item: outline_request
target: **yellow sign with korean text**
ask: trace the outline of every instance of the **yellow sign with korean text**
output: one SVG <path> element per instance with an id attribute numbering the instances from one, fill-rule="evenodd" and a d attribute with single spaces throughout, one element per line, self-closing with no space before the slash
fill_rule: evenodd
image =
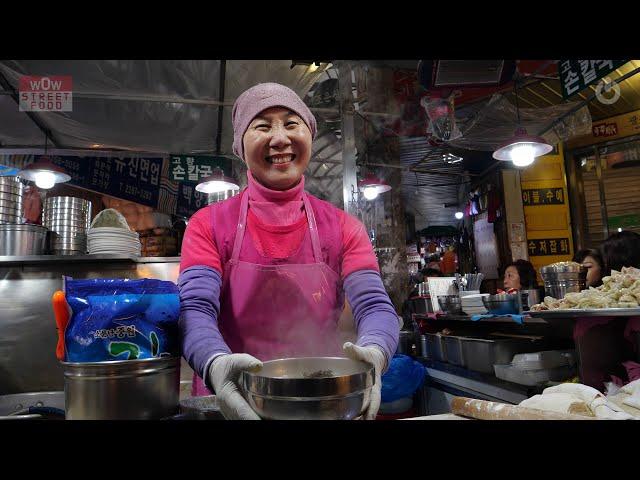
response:
<path id="1" fill-rule="evenodd" d="M 569 261 L 573 256 L 573 244 L 564 161 L 564 150 L 560 146 L 558 153 L 537 158 L 531 166 L 522 170 L 520 175 L 527 240 L 527 249 L 530 261 L 539 273 L 540 267 L 561 261 Z"/>
<path id="2" fill-rule="evenodd" d="M 567 142 L 567 148 L 572 149 L 583 146 L 591 145 L 625 137 L 640 134 L 640 109 L 632 112 L 598 121 L 592 123 L 592 131 L 590 135 L 586 135 L 574 138 Z"/>

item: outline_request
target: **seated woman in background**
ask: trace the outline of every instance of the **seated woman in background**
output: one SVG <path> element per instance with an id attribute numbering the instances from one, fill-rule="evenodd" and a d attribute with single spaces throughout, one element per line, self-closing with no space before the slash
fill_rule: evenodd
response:
<path id="1" fill-rule="evenodd" d="M 620 271 L 624 267 L 633 267 L 640 268 L 640 235 L 630 231 L 622 231 L 609 236 L 600 246 L 597 251 L 601 256 L 601 277 L 609 276 L 612 270 Z M 615 338 L 617 334 L 614 323 L 620 317 L 587 317 L 575 319 L 573 339 L 582 351 L 594 351 L 600 348 L 604 338 Z M 581 382 L 587 385 L 602 389 L 605 382 L 610 380 L 609 374 L 612 374 L 624 379 L 628 374 L 622 364 L 606 369 L 602 367 L 602 359 L 595 355 L 586 354 L 581 360 L 583 372 Z M 638 357 L 638 345 L 635 339 L 636 332 L 640 332 L 640 316 L 630 316 L 627 320 L 623 335 L 627 343 L 623 349 L 615 348 L 621 361 Z M 593 330 L 594 335 L 586 335 Z"/>
<path id="2" fill-rule="evenodd" d="M 603 264 L 603 269 L 602 276 L 610 275 L 612 270 L 620 271 L 622 267 L 633 267 L 640 268 L 640 235 L 631 231 L 623 231 L 611 235 L 600 245 L 599 250 L 602 256 Z"/>
<path id="3" fill-rule="evenodd" d="M 505 291 L 512 289 L 519 290 L 536 289 L 537 285 L 536 271 L 531 263 L 523 259 L 519 259 L 506 266 L 503 283 Z"/>
<path id="4" fill-rule="evenodd" d="M 604 262 L 599 251 L 595 249 L 585 249 L 577 252 L 572 261 L 582 264 L 587 269 L 586 286 L 589 287 L 596 287 L 602 285 L 602 273 L 604 269 Z"/>

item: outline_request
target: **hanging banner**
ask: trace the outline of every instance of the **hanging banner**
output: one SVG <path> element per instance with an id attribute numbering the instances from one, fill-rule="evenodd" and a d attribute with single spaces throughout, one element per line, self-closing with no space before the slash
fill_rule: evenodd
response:
<path id="1" fill-rule="evenodd" d="M 558 66 L 563 98 L 566 99 L 579 92 L 601 79 L 614 70 L 620 67 L 630 60 L 559 60 Z"/>
<path id="2" fill-rule="evenodd" d="M 178 189 L 176 215 L 186 217 L 190 217 L 197 211 L 208 204 L 207 201 L 208 195 L 195 190 L 195 186 L 190 184 L 180 183 Z"/>
<path id="3" fill-rule="evenodd" d="M 141 158 L 56 156 L 51 158 L 53 163 L 65 169 L 71 177 L 69 184 L 97 192 L 149 206 L 157 209 L 160 189 L 160 179 L 163 157 Z"/>
<path id="4" fill-rule="evenodd" d="M 226 176 L 230 177 L 232 168 L 231 159 L 219 156 L 203 156 L 181 155 L 170 155 L 169 180 L 180 182 L 189 182 L 196 183 L 201 179 L 205 178 L 211 175 L 216 168 L 221 169 Z"/>

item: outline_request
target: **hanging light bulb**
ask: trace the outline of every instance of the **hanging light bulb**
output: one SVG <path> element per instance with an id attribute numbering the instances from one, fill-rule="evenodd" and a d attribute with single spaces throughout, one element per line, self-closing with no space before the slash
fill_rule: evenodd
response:
<path id="1" fill-rule="evenodd" d="M 364 194 L 365 199 L 369 200 L 373 200 L 378 197 L 378 195 L 385 192 L 390 191 L 392 187 L 387 184 L 383 181 L 379 179 L 373 174 L 367 174 L 364 180 L 358 182 L 360 190 Z"/>
<path id="2" fill-rule="evenodd" d="M 463 212 L 458 211 L 458 212 L 455 213 L 455 218 L 459 220 L 463 218 L 464 215 Z"/>
<path id="3" fill-rule="evenodd" d="M 28 165 L 21 170 L 18 174 L 19 177 L 27 180 L 35 182 L 37 187 L 44 189 L 50 189 L 57 183 L 63 183 L 71 180 L 71 176 L 67 174 L 65 170 L 55 164 L 47 157 L 42 157 L 34 163 Z"/>
<path id="4" fill-rule="evenodd" d="M 221 192 L 229 190 L 239 190 L 239 187 L 233 179 L 225 176 L 223 171 L 221 168 L 217 167 L 211 175 L 201 180 L 195 187 L 197 191 L 208 194 Z"/>
<path id="5" fill-rule="evenodd" d="M 53 187 L 56 183 L 55 176 L 52 172 L 48 171 L 41 171 L 36 173 L 35 174 L 35 183 L 38 188 L 45 189 L 49 189 Z"/>
<path id="6" fill-rule="evenodd" d="M 368 200 L 373 200 L 378 197 L 378 192 L 376 188 L 372 186 L 368 186 L 364 188 L 363 193 L 364 197 Z"/>
<path id="7" fill-rule="evenodd" d="M 47 155 L 48 138 L 45 134 L 44 155 L 40 157 L 37 161 L 28 165 L 18 172 L 18 177 L 35 183 L 38 188 L 45 189 L 50 189 L 57 183 L 63 183 L 71 180 L 71 176 L 61 167 L 53 163 Z"/>
<path id="8" fill-rule="evenodd" d="M 504 161 L 510 161 L 516 166 L 522 167 L 530 165 L 534 162 L 536 157 L 545 155 L 553 150 L 553 147 L 546 142 L 542 137 L 529 135 L 524 127 L 520 126 L 520 120 L 517 87 L 517 79 L 514 83 L 514 92 L 516 104 L 516 111 L 518 128 L 516 130 L 514 135 L 509 141 L 498 148 L 493 154 L 493 158 Z"/>

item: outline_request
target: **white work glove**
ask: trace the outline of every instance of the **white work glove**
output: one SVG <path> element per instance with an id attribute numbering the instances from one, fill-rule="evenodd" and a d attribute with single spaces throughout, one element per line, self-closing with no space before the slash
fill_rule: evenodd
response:
<path id="1" fill-rule="evenodd" d="M 382 372 L 386 367 L 386 357 L 383 351 L 378 347 L 373 345 L 369 346 L 358 346 L 350 342 L 346 342 L 343 346 L 343 350 L 348 357 L 354 360 L 362 361 L 374 365 L 375 381 L 370 393 L 370 400 L 368 408 L 364 415 L 364 420 L 374 420 L 380 406 L 381 398 L 381 389 L 382 385 L 381 378 Z"/>
<path id="2" fill-rule="evenodd" d="M 229 420 L 260 420 L 260 418 L 252 409 L 241 393 L 237 384 L 242 370 L 255 371 L 261 369 L 263 365 L 261 361 L 251 355 L 245 354 L 227 354 L 216 357 L 211 363 L 208 373 L 211 384 L 214 389 L 221 411 L 225 418 Z"/>

